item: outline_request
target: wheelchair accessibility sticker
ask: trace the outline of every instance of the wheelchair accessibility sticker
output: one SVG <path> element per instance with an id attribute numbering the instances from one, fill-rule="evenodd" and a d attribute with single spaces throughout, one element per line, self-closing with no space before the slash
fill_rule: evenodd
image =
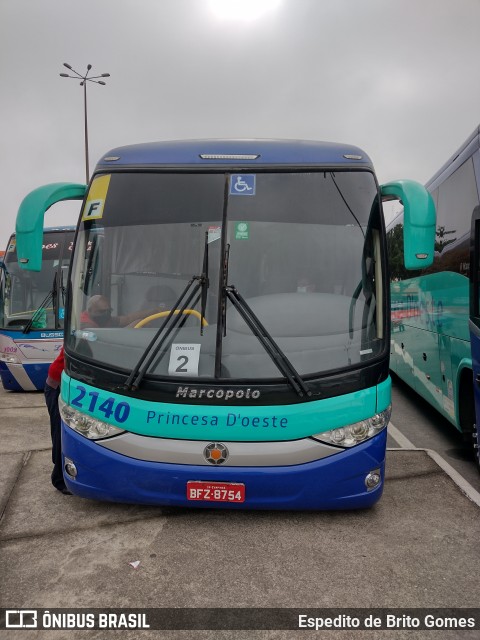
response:
<path id="1" fill-rule="evenodd" d="M 256 175 L 252 174 L 235 174 L 230 177 L 230 195 L 249 196 L 255 195 L 256 181 Z"/>

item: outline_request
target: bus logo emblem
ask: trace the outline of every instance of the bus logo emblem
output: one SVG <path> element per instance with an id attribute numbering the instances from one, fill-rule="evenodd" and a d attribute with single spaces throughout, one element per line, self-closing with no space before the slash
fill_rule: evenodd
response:
<path id="1" fill-rule="evenodd" d="M 229 455 L 228 450 L 226 446 L 220 443 L 215 442 L 207 445 L 204 450 L 204 456 L 207 462 L 214 465 L 219 465 L 224 463 L 228 459 Z"/>

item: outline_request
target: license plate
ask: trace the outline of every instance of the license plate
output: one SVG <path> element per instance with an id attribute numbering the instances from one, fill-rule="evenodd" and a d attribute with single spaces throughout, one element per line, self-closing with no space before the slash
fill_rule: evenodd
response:
<path id="1" fill-rule="evenodd" d="M 187 499 L 193 501 L 223 502 L 234 503 L 243 503 L 245 500 L 245 485 L 241 483 L 225 483 L 198 481 L 187 481 Z"/>

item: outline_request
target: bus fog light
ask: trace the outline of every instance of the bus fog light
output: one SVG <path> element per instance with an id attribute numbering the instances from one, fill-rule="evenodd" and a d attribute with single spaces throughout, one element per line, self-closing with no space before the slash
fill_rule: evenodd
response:
<path id="1" fill-rule="evenodd" d="M 371 490 L 379 486 L 381 482 L 381 472 L 379 468 L 368 473 L 365 479 L 365 484 L 368 490 Z"/>
<path id="2" fill-rule="evenodd" d="M 66 473 L 69 477 L 74 478 L 77 476 L 77 470 L 75 465 L 73 461 L 67 458 L 65 458 L 65 462 L 64 467 Z"/>

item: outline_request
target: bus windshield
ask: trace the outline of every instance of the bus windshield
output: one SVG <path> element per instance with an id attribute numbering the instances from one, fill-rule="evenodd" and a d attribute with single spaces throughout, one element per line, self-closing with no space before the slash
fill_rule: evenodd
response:
<path id="1" fill-rule="evenodd" d="M 384 283 L 382 272 L 381 215 L 376 182 L 371 171 L 325 171 L 286 171 L 240 174 L 179 172 L 127 172 L 99 175 L 93 180 L 81 218 L 72 273 L 71 330 L 65 340 L 70 352 L 86 360 L 127 373 L 134 369 L 174 306 L 182 314 L 150 364 L 147 376 L 246 380 L 277 379 L 283 375 L 226 291 L 233 286 L 299 374 L 309 377 L 368 363 L 385 352 Z M 181 295 L 192 278 L 197 278 L 190 301 Z M 200 287 L 200 275 L 207 276 Z"/>
<path id="2" fill-rule="evenodd" d="M 65 304 L 65 289 L 67 277 L 66 271 L 69 265 L 74 234 L 73 230 L 44 232 L 42 254 L 42 268 L 40 272 L 22 270 L 18 264 L 15 235 L 10 238 L 4 258 L 4 265 L 2 269 L 0 300 L 0 328 L 10 331 L 28 332 L 37 329 L 55 330 L 63 328 Z"/>

